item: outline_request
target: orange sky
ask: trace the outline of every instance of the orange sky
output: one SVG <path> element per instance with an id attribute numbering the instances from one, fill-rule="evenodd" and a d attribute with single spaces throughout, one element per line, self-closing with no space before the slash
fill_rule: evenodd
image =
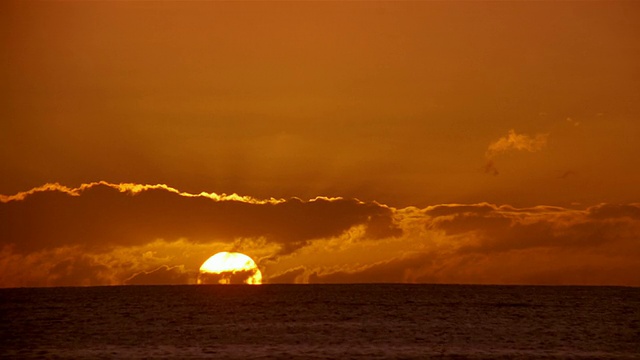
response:
<path id="1" fill-rule="evenodd" d="M 5 2 L 0 3 L 0 204 L 0 286 L 30 286 L 162 282 L 189 283 L 201 263 L 217 251 L 237 250 L 254 257 L 269 282 L 422 282 L 640 285 L 640 149 L 640 4 L 633 2 L 332 2 Z M 168 185 L 130 194 L 119 183 Z M 188 196 L 204 192 L 244 195 L 242 199 Z M 63 185 L 37 189 L 27 195 L 13 196 L 51 182 Z"/>

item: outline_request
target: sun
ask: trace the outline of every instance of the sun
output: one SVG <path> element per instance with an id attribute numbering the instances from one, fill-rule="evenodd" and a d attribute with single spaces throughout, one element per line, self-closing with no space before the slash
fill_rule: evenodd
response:
<path id="1" fill-rule="evenodd" d="M 219 252 L 208 259 L 201 265 L 197 282 L 199 284 L 262 284 L 262 275 L 254 260 L 244 254 L 236 252 Z"/>

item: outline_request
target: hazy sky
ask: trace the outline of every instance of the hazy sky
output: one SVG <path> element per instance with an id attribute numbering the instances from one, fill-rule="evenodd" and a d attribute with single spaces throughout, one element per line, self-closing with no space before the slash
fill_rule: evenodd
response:
<path id="1" fill-rule="evenodd" d="M 94 270 L 88 283 L 119 283 L 144 271 L 180 269 L 180 282 L 213 252 L 239 248 L 256 259 L 267 279 L 283 281 L 394 281 L 544 283 L 620 283 L 640 285 L 640 263 L 640 215 L 640 3 L 634 2 L 151 2 L 2 1 L 0 7 L 0 193 L 9 196 L 52 182 L 67 186 L 15 198 L 4 197 L 0 207 L 3 225 L 0 286 L 73 284 L 83 265 L 64 262 L 83 261 Z M 119 183 L 163 184 L 184 193 L 236 193 L 256 199 L 286 199 L 281 205 L 257 204 L 225 213 L 228 200 L 205 201 L 161 188 L 131 196 L 117 191 Z M 154 198 L 166 191 L 183 211 L 170 222 L 146 219 L 167 204 Z M 26 260 L 41 272 L 19 281 L 6 276 Z M 69 276 L 46 280 L 55 267 Z M 309 215 L 291 222 L 287 211 Z M 455 209 L 444 215 L 429 213 L 435 208 Z M 73 188 L 100 180 L 109 184 Z M 306 202 L 319 196 L 329 197 L 321 202 Z M 589 278 L 599 268 L 603 275 Z"/>

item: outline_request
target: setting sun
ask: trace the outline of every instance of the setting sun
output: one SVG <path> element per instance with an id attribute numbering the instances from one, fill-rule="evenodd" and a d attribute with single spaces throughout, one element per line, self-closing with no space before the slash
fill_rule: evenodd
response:
<path id="1" fill-rule="evenodd" d="M 201 265 L 198 280 L 198 284 L 262 284 L 262 275 L 254 260 L 245 254 L 234 252 L 221 252 L 212 256 Z"/>
<path id="2" fill-rule="evenodd" d="M 329 359 L 468 358 L 640 358 L 640 32 L 640 1 L 130 1 L 0 0 L 0 358 L 325 358 Z"/>

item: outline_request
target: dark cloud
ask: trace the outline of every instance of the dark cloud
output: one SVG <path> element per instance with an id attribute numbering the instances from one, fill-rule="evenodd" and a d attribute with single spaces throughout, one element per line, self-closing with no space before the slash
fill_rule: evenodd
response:
<path id="1" fill-rule="evenodd" d="M 496 166 L 494 161 L 490 159 L 488 159 L 483 166 L 482 169 L 485 173 L 490 174 L 496 176 L 500 174 Z"/>
<path id="2" fill-rule="evenodd" d="M 191 195 L 163 186 L 116 185 L 103 183 L 72 189 L 49 187 L 12 197 L 1 197 L 0 260 L 0 286 L 49 286 L 131 284 L 174 284 L 195 282 L 197 268 L 208 255 L 226 245 L 259 257 L 266 283 L 310 282 L 315 283 L 401 282 L 467 283 L 602 284 L 640 285 L 640 204 L 603 204 L 580 210 L 549 206 L 523 208 L 485 203 L 475 204 L 447 204 L 418 208 L 393 209 L 376 203 L 365 203 L 355 200 L 320 198 L 308 201 L 298 199 L 261 201 L 237 196 Z M 254 274 L 249 272 L 210 275 L 203 282 L 217 283 L 221 280 L 239 284 Z"/>
<path id="3" fill-rule="evenodd" d="M 54 286 L 87 286 L 119 284 L 119 280 L 114 277 L 114 269 L 89 254 L 84 253 L 74 248 L 66 248 L 53 251 L 43 251 L 25 255 L 15 254 L 5 249 L 0 252 L 0 287 L 31 287 Z"/>
<path id="4" fill-rule="evenodd" d="M 324 273 L 315 272 L 309 275 L 308 283 L 397 283 L 412 282 L 410 274 L 420 269 L 431 265 L 431 260 L 429 254 L 419 254 L 390 260 L 360 267 L 355 269 Z"/>
<path id="5" fill-rule="evenodd" d="M 598 206 L 595 206 L 589 209 L 589 216 L 595 219 L 627 218 L 635 220 L 640 220 L 640 204 L 631 204 L 621 205 L 607 204 L 603 204 Z"/>
<path id="6" fill-rule="evenodd" d="M 218 273 L 200 273 L 198 276 L 198 284 L 245 284 L 249 283 L 248 280 L 255 276 L 259 270 L 257 269 L 250 269 L 252 270 L 229 271 Z"/>
<path id="7" fill-rule="evenodd" d="M 67 258 L 57 263 L 49 269 L 47 280 L 47 286 L 85 286 L 102 285 L 109 280 L 105 275 L 110 273 L 108 267 L 102 264 L 97 263 L 89 256 L 80 255 L 80 256 Z"/>
<path id="8" fill-rule="evenodd" d="M 216 200 L 206 196 L 188 196 L 164 187 L 150 188 L 137 192 L 125 191 L 116 185 L 101 183 L 91 185 L 73 193 L 55 190 L 37 191 L 16 200 L 0 202 L 0 215 L 3 225 L 0 231 L 2 245 L 11 245 L 15 251 L 24 253 L 46 248 L 73 245 L 80 245 L 92 250 L 107 249 L 115 245 L 125 246 L 146 244 L 156 239 L 174 240 L 182 237 L 193 243 L 206 243 L 214 240 L 231 242 L 234 238 L 249 237 L 264 237 L 270 242 L 281 244 L 284 252 L 290 252 L 305 245 L 309 240 L 338 235 L 355 225 L 366 225 L 369 238 L 381 238 L 400 235 L 402 231 L 393 224 L 391 209 L 374 203 L 363 203 L 356 200 L 318 198 L 310 201 L 292 199 L 285 201 L 261 203 L 247 200 Z"/>
<path id="9" fill-rule="evenodd" d="M 535 284 L 601 284 L 640 285 L 640 224 L 637 204 L 619 205 L 601 205 L 581 210 L 576 210 L 545 206 L 519 209 L 504 205 L 498 206 L 490 204 L 454 205 L 437 205 L 411 213 L 411 226 L 422 226 L 427 232 L 418 238 L 407 238 L 418 252 L 397 255 L 391 259 L 371 264 L 344 265 L 338 271 L 331 267 L 314 269 L 307 281 L 314 283 L 388 282 L 470 283 Z M 416 217 L 416 213 L 426 214 L 423 218 Z M 405 233 L 413 233 L 409 228 L 405 228 Z"/>
<path id="10" fill-rule="evenodd" d="M 504 217 L 487 214 L 482 215 L 470 213 L 463 213 L 461 214 L 453 215 L 449 218 L 443 219 L 439 219 L 437 222 L 429 223 L 430 229 L 439 229 L 444 230 L 449 235 L 454 235 L 474 231 L 479 231 L 485 233 L 490 232 L 490 233 L 502 228 L 507 227 L 511 224 L 511 219 Z"/>
<path id="11" fill-rule="evenodd" d="M 507 206 L 498 207 L 485 204 L 453 206 L 441 206 L 425 212 L 433 216 L 425 226 L 431 230 L 443 230 L 448 237 L 468 233 L 467 241 L 461 246 L 460 251 L 477 253 L 506 251 L 539 247 L 570 248 L 585 248 L 618 241 L 633 241 L 634 236 L 640 235 L 640 224 L 636 220 L 640 219 L 640 208 L 634 205 L 602 205 L 579 211 L 550 207 L 541 207 L 526 209 L 517 209 Z"/>

